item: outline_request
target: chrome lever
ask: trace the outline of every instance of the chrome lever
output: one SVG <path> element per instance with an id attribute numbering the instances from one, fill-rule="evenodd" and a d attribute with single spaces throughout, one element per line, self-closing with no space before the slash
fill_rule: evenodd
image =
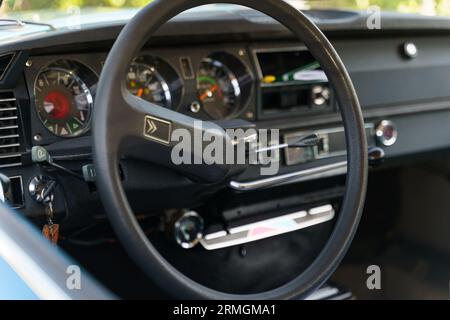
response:
<path id="1" fill-rule="evenodd" d="M 241 182 L 237 181 L 232 181 L 229 183 L 229 187 L 235 190 L 242 191 L 249 191 L 261 189 L 288 183 L 293 181 L 298 182 L 314 179 L 323 178 L 340 174 L 345 174 L 347 170 L 347 161 L 342 161 L 335 163 L 331 164 L 293 172 L 281 175 L 250 181 Z"/>
<path id="2" fill-rule="evenodd" d="M 320 137 L 315 133 L 312 133 L 304 135 L 297 137 L 296 137 L 295 141 L 267 147 L 261 148 L 254 151 L 255 153 L 259 153 L 269 151 L 282 149 L 287 148 L 305 148 L 317 146 L 320 142 Z"/>
<path id="3" fill-rule="evenodd" d="M 238 191 L 249 191 L 261 189 L 293 182 L 299 182 L 316 179 L 329 177 L 341 174 L 345 174 L 347 171 L 347 160 L 325 165 L 302 170 L 280 175 L 264 178 L 257 180 L 238 182 L 240 181 L 232 181 L 229 183 L 229 187 Z M 373 147 L 368 150 L 369 165 L 373 167 L 380 166 L 383 162 L 385 157 L 385 153 L 383 149 L 377 147 Z"/>

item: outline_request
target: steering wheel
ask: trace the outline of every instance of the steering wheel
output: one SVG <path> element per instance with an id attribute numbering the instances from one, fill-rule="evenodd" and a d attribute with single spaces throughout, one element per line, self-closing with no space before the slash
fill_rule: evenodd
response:
<path id="1" fill-rule="evenodd" d="M 316 289 L 330 277 L 347 251 L 358 225 L 365 199 L 368 166 L 367 159 L 367 148 L 364 123 L 357 96 L 347 71 L 337 53 L 322 32 L 304 14 L 283 1 L 265 0 L 155 0 L 136 14 L 120 33 L 107 59 L 99 81 L 93 119 L 93 154 L 99 193 L 113 228 L 128 253 L 149 277 L 176 297 L 190 299 L 286 299 L 306 296 Z M 289 29 L 310 51 L 322 67 L 335 91 L 344 123 L 347 151 L 347 173 L 346 188 L 340 212 L 329 239 L 321 252 L 305 271 L 286 284 L 266 292 L 242 295 L 220 292 L 204 286 L 187 277 L 171 265 L 156 249 L 148 239 L 136 219 L 124 191 L 119 170 L 119 159 L 128 152 L 148 161 L 169 167 L 189 177 L 198 183 L 218 183 L 233 175 L 233 168 L 225 165 L 192 165 L 176 166 L 172 164 L 170 157 L 172 145 L 167 136 L 174 130 L 180 127 L 193 132 L 196 120 L 190 117 L 145 101 L 129 94 L 124 85 L 125 75 L 129 64 L 152 34 L 167 21 L 186 10 L 202 5 L 227 2 L 252 8 L 270 16 Z M 203 129 L 215 129 L 222 138 L 227 139 L 225 132 L 217 123 L 203 121 Z M 152 123 L 160 128 L 157 134 L 151 135 Z"/>

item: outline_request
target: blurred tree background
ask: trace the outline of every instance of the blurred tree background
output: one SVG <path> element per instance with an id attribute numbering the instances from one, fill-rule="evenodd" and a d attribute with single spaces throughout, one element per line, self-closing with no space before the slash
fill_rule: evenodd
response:
<path id="1" fill-rule="evenodd" d="M 295 2 L 305 8 L 317 8 L 366 9 L 372 6 L 379 6 L 382 10 L 418 13 L 429 15 L 450 15 L 450 0 L 287 0 Z M 142 7 L 152 0 L 3 0 L 4 4 L 0 10 L 0 13 L 8 13 L 20 11 L 49 10 L 56 10 L 63 11 L 73 7 L 102 9 L 100 8 L 125 8 Z"/>

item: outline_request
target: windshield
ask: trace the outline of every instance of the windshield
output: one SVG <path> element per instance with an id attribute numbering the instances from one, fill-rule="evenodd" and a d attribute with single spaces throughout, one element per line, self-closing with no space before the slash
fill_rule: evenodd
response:
<path id="1" fill-rule="evenodd" d="M 73 19 L 78 19 L 83 23 L 89 22 L 93 23 L 105 20 L 111 21 L 113 20 L 128 19 L 135 13 L 137 9 L 142 7 L 149 3 L 149 0 L 4 0 L 0 8 L 0 19 L 11 18 L 39 22 L 44 22 L 59 26 L 69 25 L 74 23 Z M 450 15 L 450 0 L 285 0 L 290 2 L 300 9 L 349 9 L 366 10 L 374 7 L 378 7 L 382 10 L 409 13 L 417 13 L 427 15 Z M 95 15 L 95 18 L 91 22 L 87 17 Z"/>

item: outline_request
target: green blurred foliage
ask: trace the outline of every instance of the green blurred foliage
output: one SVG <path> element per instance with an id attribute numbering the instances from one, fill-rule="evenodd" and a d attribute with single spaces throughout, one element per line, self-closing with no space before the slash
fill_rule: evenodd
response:
<path id="1" fill-rule="evenodd" d="M 97 8 L 102 7 L 140 7 L 144 6 L 150 2 L 150 0 L 5 0 L 5 4 L 9 10 L 20 11 L 30 10 L 51 9 L 64 10 L 70 7 L 77 6 L 82 8 L 87 7 L 93 7 Z"/>
<path id="2" fill-rule="evenodd" d="M 450 0 L 298 0 L 299 3 L 306 8 L 339 8 L 343 9 L 347 8 L 364 10 L 372 6 L 377 6 L 383 10 L 394 11 L 419 13 L 431 15 L 450 15 Z M 2 10 L 3 12 L 14 11 L 25 11 L 45 9 L 48 10 L 66 10 L 71 7 L 75 6 L 83 8 L 89 7 L 100 8 L 140 7 L 144 6 L 152 0 L 4 0 L 4 4 Z"/>
<path id="3" fill-rule="evenodd" d="M 394 11 L 408 13 L 418 13 L 426 15 L 450 15 L 450 0 L 314 0 L 309 2 L 313 8 L 345 8 L 363 10 L 367 9 L 373 6 L 379 7 L 381 10 L 388 11 Z"/>

